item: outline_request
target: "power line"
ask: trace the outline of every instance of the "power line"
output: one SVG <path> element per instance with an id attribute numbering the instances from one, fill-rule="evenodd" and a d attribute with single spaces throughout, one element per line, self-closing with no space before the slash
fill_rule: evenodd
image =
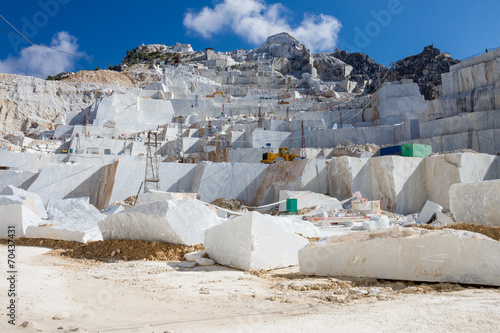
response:
<path id="1" fill-rule="evenodd" d="M 77 58 L 85 60 L 90 63 L 102 64 L 106 65 L 113 66 L 113 64 L 106 62 L 101 61 L 93 60 L 89 57 L 85 57 L 78 55 L 62 50 L 53 47 L 45 44 L 33 41 L 32 41 L 27 38 L 22 34 L 13 26 L 1 15 L 0 16 L 0 17 L 8 23 L 12 28 L 18 32 L 17 34 L 7 30 L 0 28 L 0 31 L 2 31 L 8 34 L 13 35 L 17 37 L 21 37 L 25 39 L 34 46 L 40 46 L 48 48 L 58 52 L 66 54 L 71 56 Z"/>
<path id="2" fill-rule="evenodd" d="M 21 33 L 6 19 L 0 14 L 0 17 L 10 26 L 17 32 L 25 39 L 34 46 L 35 46 L 35 44 L 25 36 Z M 45 54 L 43 54 L 47 59 L 57 66 L 59 65 L 55 62 Z"/>
<path id="3" fill-rule="evenodd" d="M 29 42 L 34 46 L 34 44 L 18 30 L 6 19 L 0 14 L 0 17 L 10 26 L 21 36 Z"/>

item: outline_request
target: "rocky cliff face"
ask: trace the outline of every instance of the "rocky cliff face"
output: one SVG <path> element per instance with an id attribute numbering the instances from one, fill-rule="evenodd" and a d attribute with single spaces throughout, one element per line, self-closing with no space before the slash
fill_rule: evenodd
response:
<path id="1" fill-rule="evenodd" d="M 182 54 L 173 51 L 173 47 L 171 47 L 161 44 L 152 44 L 150 45 L 141 45 L 137 47 L 130 51 L 127 50 L 125 58 L 123 60 L 121 65 L 125 65 L 130 66 L 137 64 L 175 64 L 181 62 Z"/>
<path id="2" fill-rule="evenodd" d="M 130 88 L 138 87 L 142 88 L 154 81 L 159 81 L 163 76 L 162 72 L 158 67 L 151 65 L 142 65 L 138 64 L 130 67 L 124 66 L 121 72 L 107 70 L 91 71 L 81 71 L 69 74 L 65 78 L 56 81 L 39 79 L 34 77 L 6 74 L 0 74 L 0 131 L 7 133 L 17 133 L 22 132 L 26 134 L 30 128 L 51 123 L 59 115 L 74 112 L 79 112 L 90 106 L 101 98 L 108 95 L 114 91 L 123 91 Z"/>
<path id="3" fill-rule="evenodd" d="M 311 73 L 315 77 L 315 69 L 313 65 L 313 57 L 308 49 L 296 39 L 287 33 L 284 32 L 279 34 L 268 37 L 264 43 L 250 54 L 250 58 L 257 60 L 270 60 L 273 68 L 284 74 L 292 74 Z"/>
<path id="4" fill-rule="evenodd" d="M 419 54 L 405 58 L 396 62 L 393 69 L 390 71 L 395 75 L 391 75 L 391 80 L 408 79 L 413 79 L 419 86 L 421 92 L 424 96 L 426 100 L 431 100 L 439 98 L 442 96 L 441 85 L 441 74 L 449 71 L 450 66 L 455 65 L 461 61 L 453 59 L 448 53 L 443 53 L 432 45 L 425 47 L 423 51 Z"/>
<path id="5" fill-rule="evenodd" d="M 356 87 L 356 91 L 370 93 L 376 90 L 377 73 L 380 73 L 382 77 L 386 70 L 385 66 L 379 64 L 363 53 L 350 53 L 346 51 L 337 50 L 333 53 L 320 53 L 314 55 L 314 66 L 316 69 L 318 77 L 326 81 L 336 81 L 343 82 L 344 87 L 351 86 Z"/>
<path id="6" fill-rule="evenodd" d="M 128 67 L 122 65 L 121 73 L 130 79 L 136 87 L 143 88 L 147 86 L 150 82 L 160 81 L 163 77 L 163 73 L 160 67 L 156 66 L 152 64 L 144 65 L 146 64 L 138 64 Z"/>
<path id="7" fill-rule="evenodd" d="M 79 112 L 92 105 L 97 100 L 113 91 L 120 91 L 124 88 L 116 84 L 91 83 L 79 81 L 72 82 L 56 81 L 49 81 L 27 76 L 23 76 L 7 74 L 0 74 L 0 130 L 9 133 L 15 133 L 21 131 L 25 133 L 31 128 L 52 122 L 58 115 L 73 112 Z"/>
<path id="8" fill-rule="evenodd" d="M 320 53 L 314 55 L 314 66 L 316 69 L 318 77 L 323 80 L 328 81 L 340 81 L 346 78 L 353 71 L 353 67 L 347 64 L 341 60 L 336 58 L 330 53 Z"/>
<path id="9" fill-rule="evenodd" d="M 258 49 L 254 50 L 254 54 L 266 54 L 272 57 L 278 57 L 289 58 L 300 57 L 309 52 L 308 51 L 307 48 L 291 35 L 287 33 L 283 32 L 269 37 L 266 40 Z"/>
<path id="10" fill-rule="evenodd" d="M 377 73 L 385 71 L 386 67 L 383 65 L 379 64 L 365 54 L 358 52 L 354 53 L 350 53 L 344 50 L 337 50 L 331 55 L 334 57 L 344 62 L 349 65 L 353 68 L 350 74 L 350 78 L 351 80 L 359 82 L 363 80 L 373 80 L 377 78 Z"/>

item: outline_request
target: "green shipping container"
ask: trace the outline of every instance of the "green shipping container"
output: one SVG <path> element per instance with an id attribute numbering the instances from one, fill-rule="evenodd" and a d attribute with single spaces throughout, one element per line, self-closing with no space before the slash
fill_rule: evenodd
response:
<path id="1" fill-rule="evenodd" d="M 402 144 L 401 147 L 401 154 L 402 156 L 411 157 L 425 157 L 429 156 L 432 152 L 432 146 L 428 145 L 411 143 L 412 144 Z"/>
<path id="2" fill-rule="evenodd" d="M 295 198 L 288 198 L 286 201 L 286 212 L 289 213 L 293 214 L 297 214 L 297 199 Z"/>

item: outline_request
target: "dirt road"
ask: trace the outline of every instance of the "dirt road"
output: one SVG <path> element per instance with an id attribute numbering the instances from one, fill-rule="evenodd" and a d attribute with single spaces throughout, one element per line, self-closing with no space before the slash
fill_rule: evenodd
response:
<path id="1" fill-rule="evenodd" d="M 1 288 L 0 332 L 208 332 L 392 332 L 435 332 L 439 331 L 468 332 L 497 332 L 500 321 L 500 290 L 495 288 L 475 288 L 449 284 L 421 284 L 385 281 L 371 279 L 343 280 L 300 276 L 296 267 L 261 273 L 242 272 L 221 266 L 182 268 L 186 263 L 158 261 L 127 261 L 105 262 L 89 260 L 78 260 L 46 253 L 51 249 L 17 246 L 18 269 L 16 326 L 7 324 L 8 282 L 2 278 Z M 1 270 L 6 275 L 7 247 L 2 245 L 0 249 Z"/>

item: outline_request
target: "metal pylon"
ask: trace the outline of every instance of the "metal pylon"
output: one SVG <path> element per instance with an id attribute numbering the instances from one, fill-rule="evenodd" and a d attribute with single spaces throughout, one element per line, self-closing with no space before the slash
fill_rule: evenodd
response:
<path id="1" fill-rule="evenodd" d="M 147 148 L 147 159 L 145 176 L 144 187 L 145 194 L 151 190 L 159 190 L 159 167 L 158 144 L 157 131 L 149 131 L 146 144 Z"/>
<path id="2" fill-rule="evenodd" d="M 178 157 L 183 157 L 183 127 L 182 127 L 186 119 L 184 116 L 179 116 L 177 121 L 178 125 L 178 132 L 177 137 L 176 146 Z"/>

